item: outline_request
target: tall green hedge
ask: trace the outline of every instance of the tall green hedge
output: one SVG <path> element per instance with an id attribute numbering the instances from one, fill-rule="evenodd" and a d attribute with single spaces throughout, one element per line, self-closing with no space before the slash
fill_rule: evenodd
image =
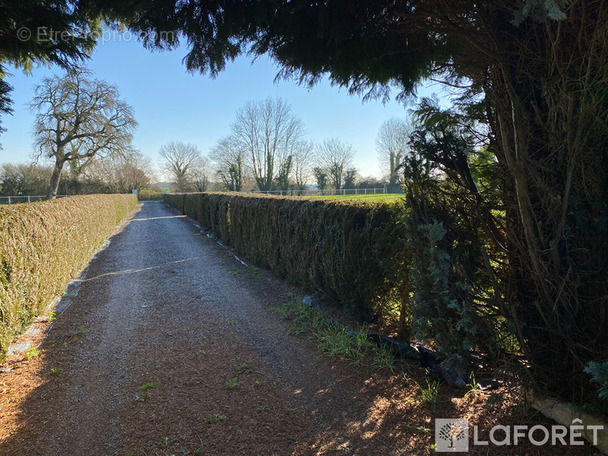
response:
<path id="1" fill-rule="evenodd" d="M 359 316 L 370 316 L 409 276 L 409 269 L 406 263 L 404 225 L 399 222 L 403 212 L 402 203 L 375 203 L 356 201 L 306 200 L 272 196 L 219 193 L 165 195 L 165 201 L 212 230 L 222 240 L 255 265 L 270 269 L 280 276 L 305 285 L 311 285 L 328 299 Z"/>
<path id="2" fill-rule="evenodd" d="M 92 256 L 113 233 L 117 225 L 137 204 L 137 196 L 132 195 L 100 195 L 78 196 L 42 202 L 0 207 L 0 361 L 3 357 L 12 338 L 26 327 L 64 288 L 90 260 Z"/>

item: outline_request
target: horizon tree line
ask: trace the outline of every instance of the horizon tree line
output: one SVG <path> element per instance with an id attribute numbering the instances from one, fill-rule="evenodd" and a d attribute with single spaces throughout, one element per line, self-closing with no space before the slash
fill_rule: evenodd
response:
<path id="1" fill-rule="evenodd" d="M 257 190 L 262 191 L 304 189 L 313 182 L 320 190 L 354 188 L 359 174 L 352 164 L 355 153 L 353 145 L 334 136 L 316 144 L 307 139 L 304 125 L 284 99 L 268 97 L 264 100 L 248 101 L 237 112 L 229 133 L 212 148 L 207 159 L 196 145 L 173 141 L 161 146 L 159 151 L 161 171 L 170 179 L 175 191 L 207 191 L 214 176 L 227 191 Z M 94 78 L 90 70 L 79 66 L 68 71 L 65 76 L 46 77 L 36 89 L 30 108 L 37 112 L 34 131 L 36 150 L 34 164 L 43 157 L 52 160 L 54 164 L 46 192 L 49 198 L 56 197 L 62 179 L 70 179 L 72 191 L 134 191 L 150 184 L 153 173 L 150 163 L 143 163 L 143 155 L 133 149 L 132 140 L 137 123 L 132 108 L 122 100 L 116 87 Z M 389 184 L 400 182 L 398 168 L 407 148 L 408 133 L 412 130 L 405 121 L 390 119 L 381 128 L 376 142 L 380 159 Z M 3 194 L 11 188 L 21 192 L 29 186 L 14 184 L 35 174 L 21 167 L 19 179 L 14 178 L 15 169 L 6 168 L 2 178 Z M 88 190 L 81 185 L 74 185 L 79 181 L 88 181 Z M 38 194 L 40 184 L 34 183 Z"/>

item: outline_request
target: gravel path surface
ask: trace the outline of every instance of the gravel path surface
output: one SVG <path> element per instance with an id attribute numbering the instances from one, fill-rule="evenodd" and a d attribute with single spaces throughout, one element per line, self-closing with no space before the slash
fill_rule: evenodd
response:
<path id="1" fill-rule="evenodd" d="M 25 398 L 9 433 L 0 444 L 0 454 L 64 455 L 215 454 L 402 454 L 404 442 L 386 435 L 376 438 L 380 424 L 369 417 L 370 403 L 360 397 L 363 393 L 332 360 L 322 357 L 307 338 L 288 335 L 288 323 L 267 307 L 287 302 L 291 288 L 266 274 L 241 265 L 225 249 L 201 234 L 193 222 L 162 203 L 145 203 L 128 224 L 93 261 L 70 308 L 58 320 L 40 349 L 45 353 L 38 361 L 41 380 Z"/>

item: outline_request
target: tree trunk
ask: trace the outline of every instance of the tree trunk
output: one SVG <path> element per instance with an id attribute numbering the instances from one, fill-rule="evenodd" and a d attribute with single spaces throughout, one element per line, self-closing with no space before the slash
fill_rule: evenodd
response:
<path id="1" fill-rule="evenodd" d="M 61 177 L 61 174 L 65 161 L 58 158 L 56 158 L 56 162 L 53 171 L 50 182 L 50 186 L 49 190 L 48 199 L 55 199 L 57 195 Z"/>
<path id="2" fill-rule="evenodd" d="M 397 166 L 395 154 L 391 151 L 389 151 L 390 170 L 389 177 L 389 184 L 392 185 L 396 184 L 397 178 L 397 173 L 396 168 Z"/>

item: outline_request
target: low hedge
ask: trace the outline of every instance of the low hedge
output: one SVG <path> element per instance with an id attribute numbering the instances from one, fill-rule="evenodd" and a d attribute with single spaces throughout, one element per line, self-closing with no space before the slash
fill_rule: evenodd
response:
<path id="1" fill-rule="evenodd" d="M 137 202 L 136 194 L 126 195 L 99 195 L 77 196 L 41 202 L 0 207 L 0 361 L 4 358 L 7 348 L 14 336 L 18 334 L 53 300 L 90 260 L 93 255 L 113 233 L 118 223 L 133 210 Z"/>
<path id="2" fill-rule="evenodd" d="M 311 285 L 328 299 L 360 317 L 368 317 L 383 304 L 395 298 L 393 292 L 401 287 L 409 275 L 404 239 L 404 225 L 399 222 L 403 212 L 402 202 L 378 203 L 357 201 L 305 200 L 286 197 L 221 193 L 201 193 L 197 194 L 165 194 L 166 202 L 211 229 L 222 240 L 255 265 L 270 269 L 280 276 L 305 285 Z"/>
<path id="3" fill-rule="evenodd" d="M 148 189 L 144 189 L 144 190 L 139 191 L 137 195 L 139 201 L 159 201 L 163 200 L 164 194 L 164 192 L 157 191 L 153 191 Z"/>

